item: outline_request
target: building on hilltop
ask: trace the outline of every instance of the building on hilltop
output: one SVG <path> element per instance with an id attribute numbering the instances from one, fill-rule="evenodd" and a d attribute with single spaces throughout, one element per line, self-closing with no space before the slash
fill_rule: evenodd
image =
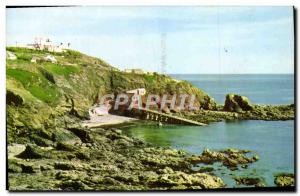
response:
<path id="1" fill-rule="evenodd" d="M 45 50 L 51 52 L 59 52 L 57 53 L 65 52 L 66 49 L 69 49 L 70 43 L 64 44 L 65 43 L 61 43 L 58 45 L 54 44 L 49 38 L 45 37 L 35 37 L 34 39 L 34 43 L 30 44 L 23 45 L 18 43 L 17 41 L 16 46 L 17 47 L 22 47 L 39 50 Z"/>
<path id="2" fill-rule="evenodd" d="M 139 88 L 137 89 L 126 91 L 127 94 L 132 94 L 141 95 L 145 95 L 146 93 L 146 89 L 144 88 Z"/>
<path id="3" fill-rule="evenodd" d="M 70 43 L 69 43 L 66 45 L 65 45 L 62 43 L 58 44 L 60 45 L 55 45 L 49 38 L 43 37 L 35 37 L 34 43 L 33 45 L 35 49 L 44 50 L 46 50 L 52 52 L 64 52 L 66 48 L 67 50 L 69 47 Z"/>
<path id="4" fill-rule="evenodd" d="M 144 74 L 144 71 L 142 69 L 138 68 L 133 68 L 135 69 L 125 69 L 124 71 L 127 73 L 131 73 L 140 74 Z"/>

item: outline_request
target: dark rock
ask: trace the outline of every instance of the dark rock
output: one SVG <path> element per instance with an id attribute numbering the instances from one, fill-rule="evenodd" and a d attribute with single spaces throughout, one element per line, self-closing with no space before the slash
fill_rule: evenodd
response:
<path id="1" fill-rule="evenodd" d="M 214 168 L 212 167 L 201 167 L 198 171 L 198 172 L 203 173 L 210 172 L 214 171 Z"/>
<path id="2" fill-rule="evenodd" d="M 53 133 L 52 132 L 48 130 L 42 129 L 43 130 L 39 130 L 38 134 L 39 136 L 49 140 L 52 140 L 53 138 Z"/>
<path id="3" fill-rule="evenodd" d="M 39 70 L 45 78 L 49 81 L 54 84 L 56 83 L 54 78 L 53 74 L 46 70 L 46 69 L 40 67 L 38 68 Z"/>
<path id="4" fill-rule="evenodd" d="M 26 159 L 39 159 L 43 157 L 42 151 L 39 150 L 36 146 L 28 145 L 27 145 L 25 150 L 15 157 Z"/>
<path id="5" fill-rule="evenodd" d="M 69 163 L 63 162 L 59 162 L 54 164 L 54 168 L 60 170 L 74 170 L 75 168 L 75 166 Z"/>
<path id="6" fill-rule="evenodd" d="M 75 155 L 78 159 L 83 160 L 90 160 L 90 153 L 86 152 L 79 152 L 75 153 Z"/>
<path id="7" fill-rule="evenodd" d="M 36 173 L 34 166 L 30 165 L 21 164 L 22 172 L 23 173 Z"/>
<path id="8" fill-rule="evenodd" d="M 19 95 L 18 95 L 15 93 L 9 90 L 7 90 L 6 93 L 6 104 L 11 105 L 13 105 L 17 106 L 22 105 L 24 101 L 22 97 Z"/>
<path id="9" fill-rule="evenodd" d="M 265 183 L 264 183 L 263 179 L 256 177 L 234 177 L 233 179 L 235 180 L 237 185 L 241 185 L 241 184 L 250 186 L 253 185 L 256 187 L 265 187 Z"/>
<path id="10" fill-rule="evenodd" d="M 41 171 L 46 171 L 55 169 L 52 167 L 54 166 L 46 165 L 41 165 L 40 168 Z"/>
<path id="11" fill-rule="evenodd" d="M 205 110 L 215 110 L 217 109 L 217 105 L 214 99 L 210 97 L 206 97 L 206 98 L 203 104 L 202 103 L 202 108 Z"/>
<path id="12" fill-rule="evenodd" d="M 68 130 L 69 130 L 73 133 L 80 138 L 83 143 L 91 142 L 91 139 L 87 130 L 82 129 L 78 128 L 68 128 Z"/>
<path id="13" fill-rule="evenodd" d="M 224 111 L 235 112 L 249 111 L 253 110 L 253 106 L 252 105 L 248 99 L 247 97 L 233 94 L 227 94 L 226 97 L 225 104 L 223 109 Z"/>
<path id="14" fill-rule="evenodd" d="M 31 141 L 35 143 L 35 144 L 39 146 L 46 147 L 52 146 L 53 142 L 51 140 L 47 139 L 44 138 L 34 134 L 30 135 L 30 137 Z"/>
<path id="15" fill-rule="evenodd" d="M 58 150 L 67 151 L 75 151 L 76 149 L 73 145 L 63 142 L 58 142 L 56 146 L 57 151 Z"/>

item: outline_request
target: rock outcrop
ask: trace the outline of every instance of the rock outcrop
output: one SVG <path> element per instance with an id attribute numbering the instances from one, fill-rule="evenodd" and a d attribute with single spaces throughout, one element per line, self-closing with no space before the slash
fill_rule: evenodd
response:
<path id="1" fill-rule="evenodd" d="M 200 156 L 192 156 L 187 158 L 188 161 L 194 164 L 201 163 L 208 164 L 212 164 L 216 162 L 222 162 L 224 166 L 232 170 L 237 170 L 239 165 L 245 165 L 258 161 L 259 159 L 258 155 L 253 155 L 252 157 L 248 157 L 244 154 L 246 154 L 250 152 L 249 150 L 227 149 L 222 151 L 212 151 L 208 149 L 205 149 Z"/>
<path id="2" fill-rule="evenodd" d="M 295 179 L 294 174 L 288 173 L 283 173 L 275 175 L 274 183 L 279 187 L 294 186 L 295 184 Z"/>
<path id="3" fill-rule="evenodd" d="M 233 94 L 229 94 L 225 96 L 227 97 L 226 98 L 225 103 L 223 110 L 225 111 L 232 112 L 236 112 L 249 111 L 253 110 L 253 106 L 252 105 L 248 99 L 247 97 L 239 95 Z"/>
<path id="4" fill-rule="evenodd" d="M 229 112 L 221 110 L 217 111 L 207 110 L 200 110 L 191 114 L 186 112 L 181 113 L 184 117 L 192 120 L 208 124 L 208 123 L 213 122 L 218 122 L 226 120 L 265 120 L 269 121 L 286 120 L 293 120 L 295 117 L 295 107 L 293 103 L 289 105 L 253 105 L 252 104 L 253 110 L 240 112 Z"/>
<path id="5" fill-rule="evenodd" d="M 264 187 L 266 186 L 263 179 L 262 179 L 258 177 L 249 177 L 245 176 L 247 177 L 235 177 L 233 178 L 236 182 L 237 185 L 244 185 L 251 186 L 260 187 Z"/>

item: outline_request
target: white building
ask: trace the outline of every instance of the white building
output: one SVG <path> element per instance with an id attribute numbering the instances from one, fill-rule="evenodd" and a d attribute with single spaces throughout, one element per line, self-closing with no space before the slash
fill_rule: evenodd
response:
<path id="1" fill-rule="evenodd" d="M 131 73 L 140 74 L 144 74 L 144 71 L 142 69 L 136 68 L 134 69 L 125 69 L 124 71 L 127 73 Z"/>
<path id="2" fill-rule="evenodd" d="M 70 43 L 65 44 L 63 43 L 58 44 L 58 45 L 53 43 L 49 38 L 45 37 L 36 37 L 34 38 L 34 42 L 33 44 L 29 44 L 23 45 L 25 44 L 16 43 L 16 47 L 23 47 L 33 49 L 41 50 L 45 50 L 51 52 L 59 52 L 57 53 L 65 52 L 67 48 L 68 49 L 69 49 Z"/>
<path id="3" fill-rule="evenodd" d="M 45 50 L 52 52 L 62 52 L 66 49 L 67 49 L 69 45 L 68 43 L 68 46 L 64 46 L 64 44 L 62 43 L 58 44 L 60 45 L 55 45 L 49 38 L 43 37 L 35 37 L 34 44 L 34 46 L 36 49 Z"/>
<path id="4" fill-rule="evenodd" d="M 146 94 L 146 89 L 144 88 L 140 88 L 136 89 L 127 91 L 125 92 L 129 94 L 141 95 L 141 96 Z"/>

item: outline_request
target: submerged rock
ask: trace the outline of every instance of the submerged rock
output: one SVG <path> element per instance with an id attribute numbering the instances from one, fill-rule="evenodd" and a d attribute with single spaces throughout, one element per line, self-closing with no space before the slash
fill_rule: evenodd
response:
<path id="1" fill-rule="evenodd" d="M 200 156 L 192 156 L 187 158 L 188 161 L 195 164 L 198 163 L 212 164 L 216 162 L 222 162 L 224 166 L 228 168 L 233 170 L 237 169 L 238 165 L 243 165 L 255 162 L 259 159 L 257 154 L 252 157 L 248 157 L 244 155 L 249 152 L 251 151 L 247 150 L 229 149 L 228 149 L 220 151 L 212 151 L 208 149 L 205 149 Z"/>
<path id="2" fill-rule="evenodd" d="M 256 187 L 265 187 L 265 183 L 264 183 L 263 179 L 256 177 L 234 177 L 233 179 L 235 180 L 237 185 L 247 185 L 249 186 L 254 185 Z"/>
<path id="3" fill-rule="evenodd" d="M 197 171 L 201 173 L 206 173 L 214 171 L 214 168 L 212 167 L 202 167 Z"/>
<path id="4" fill-rule="evenodd" d="M 292 186 L 294 186 L 294 180 L 295 182 L 294 174 L 288 173 L 283 173 L 275 175 L 274 183 L 279 187 Z"/>

